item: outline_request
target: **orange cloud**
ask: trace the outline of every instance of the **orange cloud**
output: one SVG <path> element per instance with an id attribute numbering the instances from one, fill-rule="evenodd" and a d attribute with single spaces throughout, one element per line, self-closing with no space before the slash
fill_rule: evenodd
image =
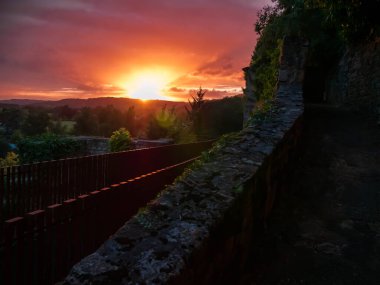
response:
<path id="1" fill-rule="evenodd" d="M 257 10 L 271 0 L 195 0 L 189 1 L 167 0 L 157 1 L 153 0 L 137 1 L 68 0 L 62 1 L 41 0 L 25 1 L 2 0 L 0 7 L 0 98 L 11 98 L 23 96 L 30 98 L 47 97 L 52 99 L 65 97 L 91 97 L 123 95 L 123 85 L 136 71 L 158 68 L 171 70 L 172 81 L 167 88 L 196 88 L 201 85 L 210 89 L 220 90 L 220 86 L 238 89 L 243 85 L 242 80 L 241 68 L 249 63 L 256 39 L 253 28 Z"/>

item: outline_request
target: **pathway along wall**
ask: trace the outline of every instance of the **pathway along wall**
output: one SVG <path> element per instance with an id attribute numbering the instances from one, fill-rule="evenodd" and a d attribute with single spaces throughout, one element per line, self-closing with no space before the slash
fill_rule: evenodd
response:
<path id="1" fill-rule="evenodd" d="M 166 188 L 158 198 L 147 206 L 146 210 L 141 212 L 131 219 L 98 250 L 78 263 L 64 281 L 64 284 L 207 284 L 225 283 L 237 276 L 247 261 L 255 225 L 262 223 L 270 211 L 277 191 L 283 191 L 286 173 L 291 170 L 291 161 L 301 130 L 300 118 L 303 112 L 302 92 L 303 64 L 307 47 L 304 43 L 296 39 L 286 38 L 284 42 L 277 98 L 273 110 L 266 119 L 253 121 L 237 135 L 216 145 L 210 153 L 204 163 L 183 175 L 176 183 Z"/>

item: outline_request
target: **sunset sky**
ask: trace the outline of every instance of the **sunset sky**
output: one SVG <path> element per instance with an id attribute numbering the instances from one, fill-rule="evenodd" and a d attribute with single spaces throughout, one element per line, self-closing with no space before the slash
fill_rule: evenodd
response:
<path id="1" fill-rule="evenodd" d="M 83 98 L 109 96 L 141 98 L 156 98 L 174 100 L 187 100 L 190 92 L 200 86 L 212 90 L 208 94 L 208 99 L 241 93 L 241 88 L 244 84 L 241 68 L 248 64 L 256 41 L 254 26 L 257 11 L 270 1 L 266 0 L 96 0 L 0 0 L 0 99 L 20 98 L 41 99 Z"/>

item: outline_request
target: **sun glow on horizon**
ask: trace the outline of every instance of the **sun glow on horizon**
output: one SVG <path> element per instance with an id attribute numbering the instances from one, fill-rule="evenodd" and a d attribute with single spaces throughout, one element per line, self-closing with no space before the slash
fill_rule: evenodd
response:
<path id="1" fill-rule="evenodd" d="M 167 71 L 159 70 L 161 71 L 145 71 L 139 72 L 129 77 L 129 79 L 125 85 L 126 91 L 128 97 L 142 100 L 142 101 L 159 99 L 160 100 L 170 100 L 170 97 L 164 94 L 164 91 L 170 81 L 170 75 Z"/>

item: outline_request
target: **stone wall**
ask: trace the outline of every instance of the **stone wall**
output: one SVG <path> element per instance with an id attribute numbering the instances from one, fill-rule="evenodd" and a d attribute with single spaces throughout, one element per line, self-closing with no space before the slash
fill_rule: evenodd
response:
<path id="1" fill-rule="evenodd" d="M 340 60 L 338 65 L 332 73 L 327 82 L 327 98 L 328 102 L 339 105 L 343 105 L 352 109 L 360 111 L 369 112 L 376 115 L 380 118 L 380 37 L 367 44 L 348 48 Z"/>
<path id="2" fill-rule="evenodd" d="M 110 152 L 109 145 L 109 138 L 102 137 L 88 136 L 73 136 L 72 138 L 80 143 L 82 151 L 81 155 L 95 155 L 108 153 Z M 146 148 L 164 146 L 173 144 L 173 140 L 171 139 L 144 140 L 142 139 L 133 139 L 134 149 Z"/>
<path id="3" fill-rule="evenodd" d="M 303 108 L 301 79 L 305 47 L 302 42 L 292 39 L 285 39 L 281 63 L 282 77 L 280 82 L 275 105 L 272 112 L 264 119 L 251 121 L 247 127 L 237 134 L 217 144 L 208 154 L 204 155 L 204 161 L 185 173 L 176 183 L 167 187 L 158 198 L 149 204 L 146 209 L 131 219 L 93 254 L 85 258 L 75 266 L 65 280 L 64 284 L 208 284 L 231 283 L 246 263 L 252 239 L 258 224 L 262 224 L 273 205 L 277 191 L 284 191 L 286 175 L 291 169 L 291 162 L 300 133 Z"/>
<path id="4" fill-rule="evenodd" d="M 103 154 L 109 152 L 109 138 L 102 137 L 88 136 L 74 136 L 71 138 L 77 141 L 81 144 L 83 151 L 83 155 L 92 155 Z"/>

